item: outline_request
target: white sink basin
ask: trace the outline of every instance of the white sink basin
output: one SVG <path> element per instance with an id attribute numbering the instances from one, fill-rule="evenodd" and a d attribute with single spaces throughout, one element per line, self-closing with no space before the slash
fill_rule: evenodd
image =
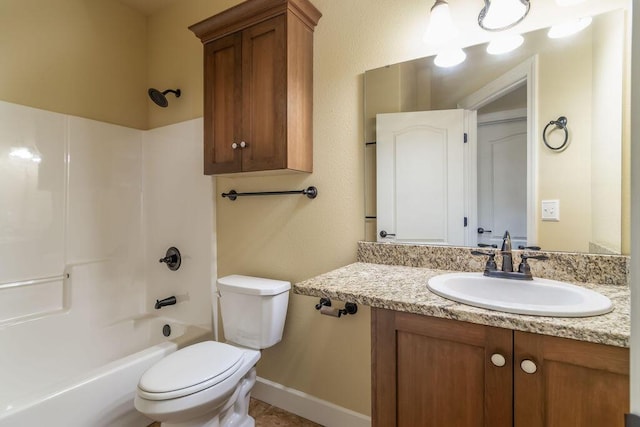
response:
<path id="1" fill-rule="evenodd" d="M 450 273 L 436 276 L 428 280 L 428 288 L 433 292 L 445 298 L 469 305 L 510 313 L 558 317 L 582 317 L 593 316 L 608 313 L 613 309 L 610 299 L 598 293 L 585 288 L 557 281 L 538 278 L 529 281 L 521 280 L 487 277 L 480 273 Z"/>

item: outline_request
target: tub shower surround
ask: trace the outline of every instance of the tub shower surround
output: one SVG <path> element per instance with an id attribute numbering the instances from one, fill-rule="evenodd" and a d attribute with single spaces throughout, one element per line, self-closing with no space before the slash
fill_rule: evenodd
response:
<path id="1" fill-rule="evenodd" d="M 211 251 L 213 207 L 211 179 L 200 175 L 202 119 L 144 131 L 13 104 L 0 101 L 0 226 L 0 344 L 0 426 L 36 425 L 43 420 L 59 426 L 116 425 L 125 427 L 150 424 L 132 407 L 135 387 L 142 371 L 186 341 L 201 340 L 211 335 L 210 289 L 213 257 Z M 171 272 L 157 262 L 168 246 L 178 245 L 188 261 L 179 272 Z M 175 294 L 180 304 L 154 311 L 154 301 Z M 172 325 L 173 333 L 168 339 L 162 334 L 164 324 Z"/>
<path id="2" fill-rule="evenodd" d="M 145 371 L 164 357 L 178 349 L 202 340 L 210 334 L 209 330 L 191 325 L 181 324 L 172 319 L 147 314 L 139 317 L 120 321 L 107 328 L 100 329 L 87 343 L 84 351 L 77 351 L 67 355 L 64 360 L 54 359 L 55 367 L 37 372 L 39 388 L 3 401 L 3 405 L 0 409 L 0 427 L 24 426 L 111 426 L 128 427 L 148 425 L 151 421 L 133 409 L 133 400 L 139 379 Z M 36 380 L 31 378 L 26 381 L 19 371 L 3 374 L 3 384 L 20 384 L 33 387 Z M 164 325 L 168 325 L 173 332 L 167 337 L 162 333 Z M 61 319 L 53 319 L 51 326 L 54 330 Z M 13 353 L 19 357 L 21 348 L 17 347 Z M 27 328 L 34 325 L 22 324 Z"/>
<path id="3" fill-rule="evenodd" d="M 629 258 L 624 256 L 572 254 L 542 252 L 550 256 L 550 260 L 530 262 L 534 276 L 570 282 L 601 293 L 611 299 L 615 309 L 610 313 L 599 316 L 580 318 L 558 318 L 512 314 L 478 308 L 454 302 L 436 295 L 429 291 L 426 285 L 431 277 L 453 271 L 483 271 L 486 258 L 470 255 L 470 248 L 441 247 L 360 242 L 358 249 L 358 262 L 295 284 L 294 291 L 299 294 L 354 302 L 369 306 L 463 321 L 474 323 L 622 347 L 629 347 L 630 325 L 630 297 L 627 277 Z M 514 264 L 519 261 L 519 253 L 514 259 Z M 549 263 L 541 268 L 542 263 Z"/>

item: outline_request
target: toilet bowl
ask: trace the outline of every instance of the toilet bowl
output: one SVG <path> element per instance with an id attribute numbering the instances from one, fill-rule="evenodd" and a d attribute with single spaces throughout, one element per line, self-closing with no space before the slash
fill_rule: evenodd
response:
<path id="1" fill-rule="evenodd" d="M 223 427 L 253 427 L 255 422 L 248 414 L 250 393 L 256 378 L 255 365 L 260 357 L 259 349 L 270 347 L 281 340 L 288 300 L 289 282 L 245 276 L 234 275 L 219 279 L 220 302 L 225 332 L 230 343 L 207 341 L 192 345 L 168 355 L 146 371 L 139 381 L 134 404 L 137 410 L 153 420 L 162 422 L 162 427 Z"/>

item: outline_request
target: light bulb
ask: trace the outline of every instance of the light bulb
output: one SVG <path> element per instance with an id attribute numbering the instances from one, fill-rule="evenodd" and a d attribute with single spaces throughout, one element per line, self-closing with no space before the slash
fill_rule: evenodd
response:
<path id="1" fill-rule="evenodd" d="M 440 44 L 449 41 L 458 35 L 458 31 L 452 21 L 448 3 L 443 0 L 437 0 L 433 7 L 431 8 L 428 26 L 423 39 L 427 43 L 436 43 Z"/>
<path id="2" fill-rule="evenodd" d="M 449 50 L 440 53 L 436 56 L 434 60 L 434 64 L 439 67 L 446 68 L 455 66 L 463 62 L 467 58 L 465 53 L 462 49 L 458 48 L 457 49 Z"/>

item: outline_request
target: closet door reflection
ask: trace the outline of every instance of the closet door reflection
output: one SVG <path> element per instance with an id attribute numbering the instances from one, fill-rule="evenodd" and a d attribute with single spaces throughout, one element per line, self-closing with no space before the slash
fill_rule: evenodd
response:
<path id="1" fill-rule="evenodd" d="M 514 247 L 527 244 L 527 149 L 526 112 L 524 116 L 503 120 L 500 115 L 494 115 L 484 118 L 480 116 L 478 122 L 478 176 L 477 180 L 478 190 L 478 243 L 501 246 L 503 232 L 509 229 Z"/>

